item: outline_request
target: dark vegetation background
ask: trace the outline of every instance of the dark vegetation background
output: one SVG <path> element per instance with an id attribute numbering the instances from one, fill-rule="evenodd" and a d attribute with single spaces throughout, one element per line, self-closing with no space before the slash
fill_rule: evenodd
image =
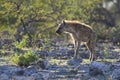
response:
<path id="1" fill-rule="evenodd" d="M 41 49 L 41 50 L 45 48 L 44 44 L 46 44 L 48 48 L 48 49 L 52 49 L 50 45 L 53 40 L 53 42 L 61 40 L 65 40 L 67 35 L 64 35 L 60 36 L 56 35 L 55 31 L 57 28 L 58 23 L 59 23 L 63 20 L 67 19 L 68 20 L 78 20 L 87 24 L 91 25 L 96 32 L 97 36 L 97 42 L 111 42 L 115 44 L 115 45 L 119 45 L 120 43 L 120 36 L 119 38 L 120 32 L 120 0 L 0 0 L 0 47 L 1 51 L 0 53 L 1 55 L 5 55 L 9 53 L 14 53 L 10 51 L 15 51 L 15 53 L 21 52 L 19 51 L 22 49 L 30 48 L 37 49 L 35 48 Z"/>

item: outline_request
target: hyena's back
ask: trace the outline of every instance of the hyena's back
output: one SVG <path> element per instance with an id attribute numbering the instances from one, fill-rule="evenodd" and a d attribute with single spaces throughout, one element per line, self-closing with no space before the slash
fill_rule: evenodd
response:
<path id="1" fill-rule="evenodd" d="M 94 42 L 96 38 L 96 36 L 94 30 L 91 28 L 92 27 L 83 23 L 81 23 L 77 21 L 71 21 L 73 22 L 69 21 L 66 21 L 66 22 L 69 26 L 70 28 L 71 26 L 72 31 L 71 29 L 72 33 L 72 37 L 75 37 L 73 38 L 79 41 L 87 42 L 91 40 Z"/>

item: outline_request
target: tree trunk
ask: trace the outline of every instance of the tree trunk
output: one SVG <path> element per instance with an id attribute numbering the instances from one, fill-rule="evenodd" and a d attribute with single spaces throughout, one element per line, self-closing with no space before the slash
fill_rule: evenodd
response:
<path id="1" fill-rule="evenodd" d="M 27 29 L 25 24 L 22 18 L 20 19 L 23 27 L 24 33 L 25 34 L 27 34 L 29 38 L 29 42 L 28 40 L 29 44 L 30 48 L 32 45 L 32 37 L 28 30 Z"/>

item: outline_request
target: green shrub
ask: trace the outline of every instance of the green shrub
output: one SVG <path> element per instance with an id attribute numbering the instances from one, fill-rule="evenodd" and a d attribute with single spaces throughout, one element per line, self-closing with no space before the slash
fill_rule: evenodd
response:
<path id="1" fill-rule="evenodd" d="M 111 36 L 111 39 L 114 44 L 119 45 L 120 45 L 120 24 L 118 27 L 117 25 L 114 32 Z"/>
<path id="2" fill-rule="evenodd" d="M 100 40 L 106 40 L 107 38 L 107 40 L 111 39 L 112 36 L 113 38 L 112 34 L 114 33 L 115 29 L 114 27 L 107 27 L 106 25 L 97 23 L 96 24 L 92 24 L 93 28 L 95 31 L 97 35 L 98 40 L 102 39 Z"/>
<path id="3" fill-rule="evenodd" d="M 17 53 L 15 53 L 15 54 L 11 56 L 11 61 L 20 66 L 28 66 L 33 63 L 37 61 L 38 61 L 39 58 L 37 54 L 36 54 L 32 51 L 27 51 L 27 52 L 23 54 Z"/>
<path id="4" fill-rule="evenodd" d="M 108 48 L 106 47 L 104 47 L 104 56 L 106 59 L 109 55 Z"/>
<path id="5" fill-rule="evenodd" d="M 28 36 L 26 35 L 22 37 L 24 38 L 19 42 L 16 41 L 14 44 L 16 47 L 17 48 L 21 48 L 19 49 L 26 47 L 27 47 L 27 40 Z"/>

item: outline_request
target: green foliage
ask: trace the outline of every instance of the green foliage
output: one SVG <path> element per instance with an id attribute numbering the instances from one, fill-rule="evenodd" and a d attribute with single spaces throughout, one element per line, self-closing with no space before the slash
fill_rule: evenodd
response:
<path id="1" fill-rule="evenodd" d="M 120 26 L 117 26 L 115 29 L 114 33 L 111 35 L 111 38 L 114 43 L 115 44 L 120 45 Z"/>
<path id="2" fill-rule="evenodd" d="M 14 42 L 15 47 L 18 48 L 22 49 L 23 48 L 27 47 L 27 42 L 28 36 L 25 35 L 21 41 L 22 42 L 15 41 L 17 42 Z"/>
<path id="3" fill-rule="evenodd" d="M 31 64 L 36 62 L 36 60 L 37 62 L 39 58 L 37 54 L 36 54 L 32 51 L 27 51 L 27 52 L 23 54 L 17 53 L 16 53 L 13 55 L 12 55 L 10 60 L 16 64 L 20 66 L 29 66 Z"/>
<path id="4" fill-rule="evenodd" d="M 3 28 L 10 29 L 11 29 L 11 32 L 14 32 L 13 35 L 17 33 L 21 33 L 22 36 L 29 34 L 32 36 L 33 40 L 37 40 L 38 38 L 52 38 L 52 37 L 56 36 L 55 31 L 58 23 L 65 19 L 72 20 L 78 20 L 82 22 L 88 23 L 90 19 L 90 13 L 93 9 L 97 7 L 98 9 L 100 3 L 102 4 L 103 1 L 99 0 L 62 0 L 21 0 L 1 0 L 0 3 L 0 18 L 1 22 L 0 26 L 1 33 L 3 30 Z M 98 38 L 109 39 L 110 39 L 116 35 L 117 34 L 113 31 L 118 30 L 118 27 L 112 28 L 106 28 L 106 25 L 105 25 L 101 23 L 100 24 L 96 24 L 92 25 L 94 28 L 98 36 Z M 21 20 L 22 19 L 25 24 L 25 26 L 27 29 L 28 30 L 27 33 L 24 33 L 25 30 L 18 32 L 16 31 L 21 25 L 23 28 L 23 24 Z M 27 45 L 24 38 L 20 43 L 16 43 L 16 47 L 17 46 L 21 48 Z M 29 29 L 32 25 L 32 29 L 30 31 Z M 98 18 L 97 13 L 93 16 L 97 16 Z M 115 33 L 114 35 L 111 34 Z M 37 38 L 37 39 L 33 39 L 36 38 Z M 116 12 L 115 10 L 114 12 Z M 14 29 L 15 31 L 13 31 Z M 35 29 L 37 30 L 34 30 Z"/>
<path id="5" fill-rule="evenodd" d="M 6 51 L 5 46 L 2 46 L 2 49 L 0 49 L 0 55 L 4 56 L 6 54 L 5 51 Z"/>
<path id="6" fill-rule="evenodd" d="M 93 1 L 87 0 L 54 0 L 28 0 L 30 1 L 24 0 L 23 1 L 17 0 L 3 0 L 1 1 L 0 2 L 0 16 L 1 14 L 0 19 L 2 20 L 2 24 L 0 25 L 4 25 L 5 24 L 11 27 L 12 26 L 11 30 L 12 28 L 17 29 L 20 25 L 21 27 L 21 19 L 23 19 L 23 20 L 26 24 L 25 23 L 26 28 L 28 28 L 30 23 L 35 22 L 36 22 L 34 26 L 34 27 L 38 27 L 39 31 L 37 32 L 36 30 L 34 33 L 30 33 L 32 34 L 36 33 L 42 35 L 44 34 L 46 38 L 47 37 L 53 35 L 55 35 L 55 29 L 53 30 L 48 30 L 44 32 L 40 32 L 45 30 L 51 27 L 56 26 L 57 22 L 59 22 L 64 19 L 68 19 L 70 20 L 74 19 L 86 22 L 89 20 L 89 13 L 93 7 L 94 8 L 100 1 L 98 0 L 91 0 Z M 28 19 L 31 22 L 27 22 Z M 51 35 L 47 35 L 47 34 L 51 33 L 49 34 Z"/>
<path id="7" fill-rule="evenodd" d="M 104 47 L 104 56 L 106 59 L 109 55 L 108 48 Z"/>
<path id="8" fill-rule="evenodd" d="M 107 39 L 111 39 L 112 38 L 114 33 L 116 29 L 113 27 L 108 28 L 104 25 L 102 24 L 94 23 L 92 24 L 94 31 L 95 29 L 95 31 L 97 35 L 98 39 L 106 40 Z"/>
<path id="9" fill-rule="evenodd" d="M 43 50 L 50 51 L 54 49 L 55 48 L 51 45 L 51 41 L 52 40 L 48 39 L 43 40 L 45 41 L 45 44 L 39 49 Z"/>

